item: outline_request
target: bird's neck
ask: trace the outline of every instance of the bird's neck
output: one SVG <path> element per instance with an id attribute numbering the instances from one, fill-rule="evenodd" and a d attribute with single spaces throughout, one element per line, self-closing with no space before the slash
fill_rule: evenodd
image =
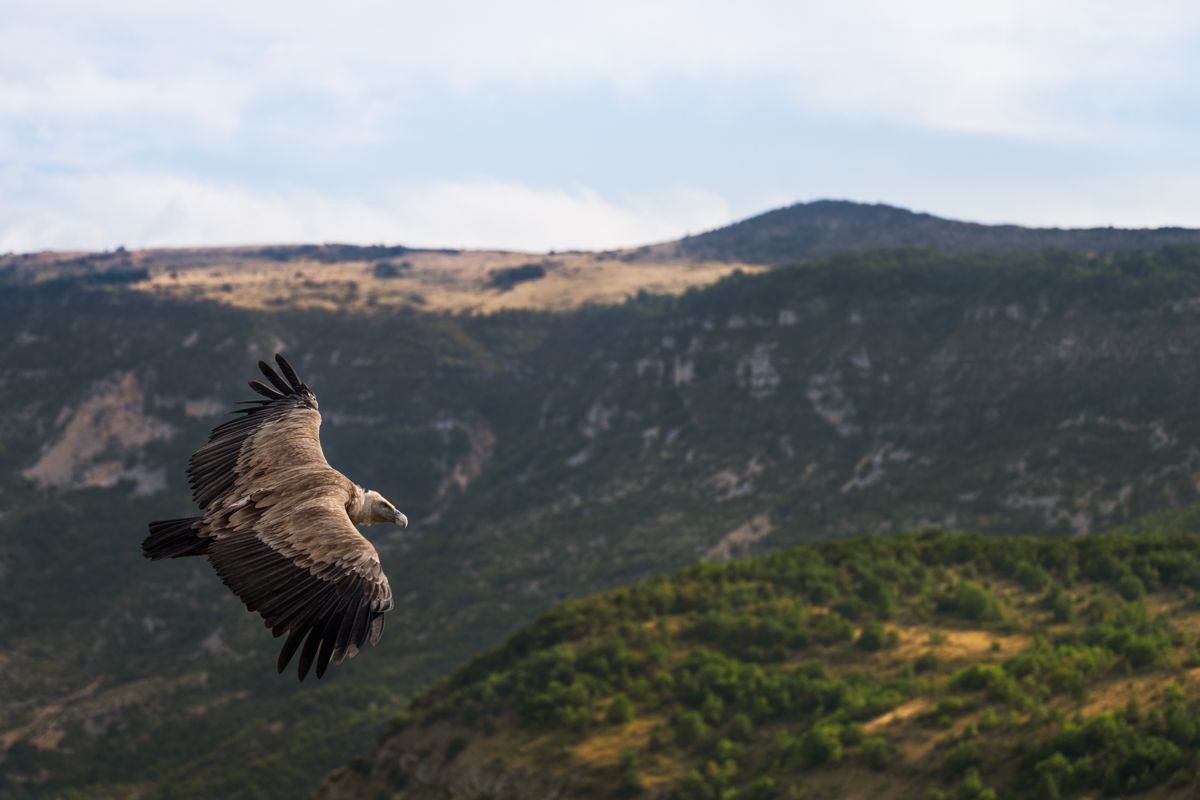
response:
<path id="1" fill-rule="evenodd" d="M 351 496 L 346 505 L 346 511 L 352 523 L 357 525 L 366 523 L 365 504 L 365 492 L 361 487 L 354 485 L 352 489 Z"/>

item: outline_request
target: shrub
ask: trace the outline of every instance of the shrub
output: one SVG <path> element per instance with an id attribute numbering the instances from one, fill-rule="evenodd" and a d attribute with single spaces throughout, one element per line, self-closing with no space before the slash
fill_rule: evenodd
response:
<path id="1" fill-rule="evenodd" d="M 380 279 L 388 279 L 398 277 L 406 271 L 411 270 L 412 266 L 410 262 L 405 261 L 398 264 L 390 261 L 379 261 L 374 264 L 372 271 L 373 276 Z"/>
<path id="2" fill-rule="evenodd" d="M 947 755 L 942 764 L 941 770 L 946 779 L 953 779 L 978 766 L 981 760 L 975 742 L 964 741 L 955 746 Z"/>
<path id="3" fill-rule="evenodd" d="M 686 746 L 695 744 L 701 741 L 708 733 L 708 726 L 699 712 L 692 710 L 683 713 L 676 722 L 675 727 L 676 735 L 681 744 Z"/>
<path id="4" fill-rule="evenodd" d="M 743 742 L 749 741 L 753 736 L 754 730 L 752 722 L 747 714 L 740 712 L 733 716 L 730 722 L 729 729 L 729 734 L 732 739 Z"/>
<path id="5" fill-rule="evenodd" d="M 843 750 L 838 731 L 831 726 L 816 726 L 805 733 L 800 739 L 800 751 L 806 766 L 815 766 L 838 763 L 841 759 Z"/>
<path id="6" fill-rule="evenodd" d="M 1142 580 L 1133 574 L 1125 574 L 1116 584 L 1116 590 L 1126 601 L 1133 601 L 1144 597 L 1146 590 Z"/>
<path id="7" fill-rule="evenodd" d="M 861 742 L 861 751 L 869 766 L 876 771 L 883 771 L 894 762 L 895 755 L 889 743 L 882 736 L 868 736 Z"/>
<path id="8" fill-rule="evenodd" d="M 938 598 L 937 607 L 940 612 L 959 616 L 972 621 L 993 621 L 1002 617 L 1000 601 L 986 588 L 972 581 L 961 580 Z"/>
<path id="9" fill-rule="evenodd" d="M 633 705 L 629 698 L 624 694 L 617 694 L 612 701 L 607 711 L 606 717 L 606 721 L 613 724 L 625 725 L 632 721 L 634 717 Z"/>
<path id="10" fill-rule="evenodd" d="M 619 773 L 617 789 L 619 794 L 623 796 L 635 796 L 641 794 L 645 788 L 640 774 L 638 758 L 636 751 L 626 751 L 622 754 L 619 766 Z"/>
<path id="11" fill-rule="evenodd" d="M 916 658 L 913 663 L 914 672 L 921 674 L 936 671 L 939 666 L 940 662 L 936 653 L 932 651 L 926 651 Z"/>
<path id="12" fill-rule="evenodd" d="M 895 644 L 896 638 L 895 633 L 889 633 L 881 623 L 873 620 L 864 624 L 857 641 L 857 647 L 862 650 L 870 652 L 880 651 Z"/>
<path id="13" fill-rule="evenodd" d="M 1018 568 L 1015 577 L 1019 584 L 1029 592 L 1041 592 L 1050 581 L 1050 576 L 1044 569 L 1023 561 Z"/>
<path id="14" fill-rule="evenodd" d="M 547 272 L 547 267 L 554 266 L 549 262 L 542 263 L 530 263 L 508 268 L 495 269 L 489 273 L 488 286 L 502 291 L 506 291 L 521 283 L 538 280 L 544 277 Z"/>

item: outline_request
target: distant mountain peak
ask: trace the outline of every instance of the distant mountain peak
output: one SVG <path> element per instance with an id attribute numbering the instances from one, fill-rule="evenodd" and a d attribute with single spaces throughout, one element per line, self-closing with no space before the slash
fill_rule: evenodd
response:
<path id="1" fill-rule="evenodd" d="M 771 210 L 730 225 L 681 239 L 667 247 L 672 255 L 703 260 L 758 263 L 784 263 L 849 251 L 909 247 L 929 247 L 949 251 L 994 251 L 1054 248 L 1092 252 L 1108 252 L 1150 248 L 1170 244 L 1200 244 L 1200 230 L 1183 228 L 1125 229 L 1106 227 L 1080 229 L 1027 227 L 1011 224 L 992 225 L 954 220 L 880 203 L 873 204 L 837 199 L 820 199 Z"/>

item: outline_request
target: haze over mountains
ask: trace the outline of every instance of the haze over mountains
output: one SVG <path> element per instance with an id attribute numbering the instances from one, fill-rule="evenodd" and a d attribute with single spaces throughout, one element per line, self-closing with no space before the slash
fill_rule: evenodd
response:
<path id="1" fill-rule="evenodd" d="M 830 537 L 932 526 L 999 533 L 1084 534 L 1193 502 L 1200 493 L 1200 429 L 1193 407 L 1200 390 L 1200 231 L 1046 231 L 956 223 L 887 207 L 823 202 L 791 207 L 679 242 L 605 253 L 507 254 L 330 245 L 15 256 L 0 259 L 0 422 L 0 741 L 4 754 L 0 796 L 24 797 L 148 795 L 294 797 L 312 791 L 329 770 L 366 751 L 408 697 L 564 599 L 689 566 Z M 253 360 L 278 350 L 288 353 L 322 401 L 324 449 L 334 465 L 411 511 L 412 531 L 377 541 L 398 600 L 382 644 L 311 689 L 271 672 L 275 643 L 201 564 L 144 564 L 137 549 L 146 521 L 186 511 L 185 460 L 253 376 Z"/>

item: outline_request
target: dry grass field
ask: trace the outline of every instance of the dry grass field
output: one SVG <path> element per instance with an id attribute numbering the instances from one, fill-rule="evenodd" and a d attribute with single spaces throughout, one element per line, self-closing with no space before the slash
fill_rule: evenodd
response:
<path id="1" fill-rule="evenodd" d="M 144 271 L 145 278 L 128 283 L 134 289 L 163 297 L 212 301 L 244 308 L 315 308 L 364 312 L 413 307 L 435 312 L 484 314 L 513 309 L 563 311 L 591 303 L 618 303 L 641 292 L 676 295 L 690 288 L 710 284 L 736 270 L 755 273 L 763 267 L 737 263 L 705 262 L 627 252 L 578 252 L 543 254 L 496 251 L 393 250 L 384 257 L 372 257 L 374 248 L 347 248 L 335 246 L 224 248 L 124 251 L 104 254 L 50 253 L 0 258 L 0 269 L 11 265 L 18 274 L 35 280 L 66 274 Z"/>

